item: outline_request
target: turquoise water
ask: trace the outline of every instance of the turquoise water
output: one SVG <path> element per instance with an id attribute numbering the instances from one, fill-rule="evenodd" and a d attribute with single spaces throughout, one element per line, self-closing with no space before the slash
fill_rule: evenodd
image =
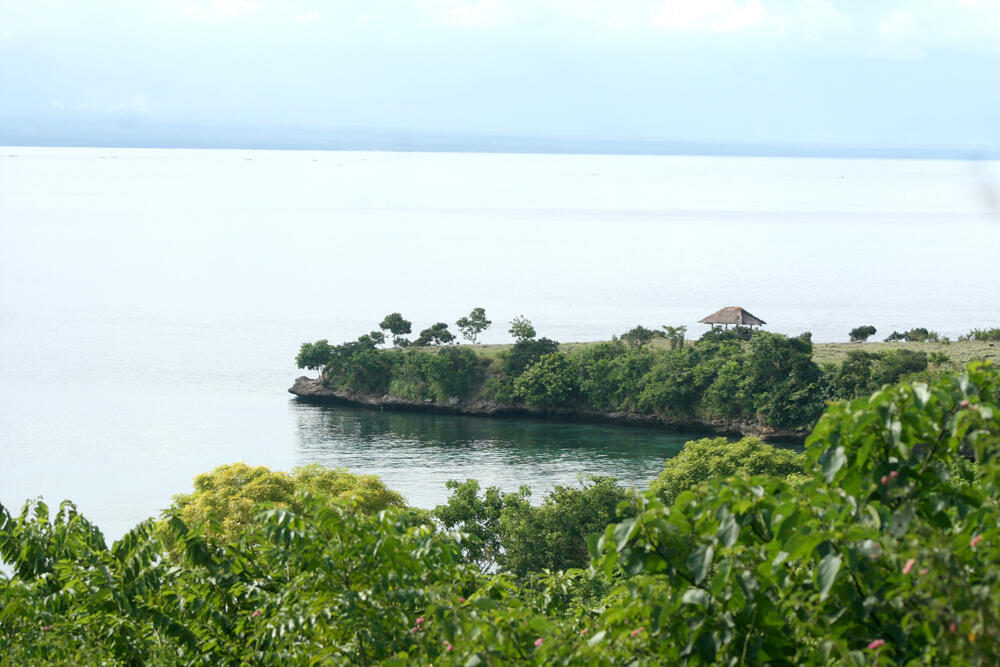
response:
<path id="1" fill-rule="evenodd" d="M 846 340 L 849 328 L 871 322 L 883 333 L 922 325 L 953 337 L 975 326 L 1000 326 L 994 300 L 1000 291 L 997 162 L 629 156 L 427 154 L 0 148 L 0 502 L 17 507 L 26 497 L 72 498 L 113 537 L 166 505 L 198 473 L 237 459 L 284 469 L 312 460 L 378 474 L 417 505 L 432 506 L 446 498 L 445 479 L 472 477 L 510 489 L 525 482 L 541 492 L 587 473 L 614 474 L 628 484 L 643 484 L 685 438 L 645 429 L 379 413 L 299 404 L 285 392 L 299 372 L 292 361 L 301 342 L 325 337 L 336 343 L 372 329 L 386 313 L 399 310 L 419 328 L 454 320 L 480 305 L 496 323 L 483 342 L 508 342 L 506 322 L 523 313 L 543 335 L 566 341 L 606 339 L 634 327 L 685 324 L 697 335 L 698 319 L 725 305 L 742 305 L 782 333 L 812 331 L 817 341 Z"/>

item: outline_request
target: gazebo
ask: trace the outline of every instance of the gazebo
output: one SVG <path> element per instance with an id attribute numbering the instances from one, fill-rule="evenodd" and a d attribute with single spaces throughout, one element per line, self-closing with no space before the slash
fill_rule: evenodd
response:
<path id="1" fill-rule="evenodd" d="M 728 329 L 728 324 L 733 324 L 737 326 L 747 326 L 751 327 L 764 325 L 766 322 L 751 314 L 742 307 L 737 306 L 733 307 L 725 307 L 702 319 L 698 322 L 713 325 L 723 324 Z"/>

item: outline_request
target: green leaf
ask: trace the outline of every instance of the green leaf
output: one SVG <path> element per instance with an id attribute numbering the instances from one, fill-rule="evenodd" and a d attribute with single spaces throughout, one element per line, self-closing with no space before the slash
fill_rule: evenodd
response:
<path id="1" fill-rule="evenodd" d="M 588 646 L 593 646 L 599 643 L 605 638 L 606 634 L 606 630 L 601 630 L 593 635 L 588 642 Z"/>
<path id="2" fill-rule="evenodd" d="M 721 544 L 727 548 L 733 546 L 738 538 L 740 530 L 738 525 L 732 515 L 727 513 L 721 522 L 717 532 L 717 536 Z"/>
<path id="3" fill-rule="evenodd" d="M 828 484 L 832 482 L 837 473 L 847 462 L 844 447 L 836 447 L 835 449 L 829 450 L 823 458 L 822 468 L 824 479 Z"/>
<path id="4" fill-rule="evenodd" d="M 828 596 L 829 592 L 835 581 L 836 576 L 841 566 L 842 557 L 834 553 L 829 553 L 821 559 L 816 571 L 817 583 L 820 593 L 820 600 L 825 600 Z"/>
<path id="5" fill-rule="evenodd" d="M 683 595 L 681 599 L 682 603 L 698 606 L 707 607 L 710 600 L 708 593 L 702 589 L 694 588 L 689 588 Z"/>
<path id="6" fill-rule="evenodd" d="M 619 552 L 626 548 L 630 539 L 634 535 L 637 528 L 637 518 L 633 517 L 622 522 L 615 527 L 614 532 L 614 538 Z"/>
<path id="7" fill-rule="evenodd" d="M 687 564 L 692 576 L 693 581 L 697 584 L 702 582 L 706 577 L 712 565 L 714 554 L 714 549 L 712 545 L 701 545 L 693 550 L 689 556 Z"/>

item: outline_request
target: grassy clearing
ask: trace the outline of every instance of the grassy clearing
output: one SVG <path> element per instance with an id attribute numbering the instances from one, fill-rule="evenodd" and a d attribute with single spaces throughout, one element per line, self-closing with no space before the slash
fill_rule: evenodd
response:
<path id="1" fill-rule="evenodd" d="M 949 363 L 943 366 L 958 369 L 975 360 L 990 360 L 1000 365 L 1000 343 L 984 341 L 954 341 L 949 344 L 941 343 L 899 342 L 836 343 L 814 343 L 813 359 L 818 364 L 831 363 L 839 365 L 846 359 L 850 351 L 857 350 L 874 353 L 895 349 L 906 349 L 928 353 L 941 352 L 949 358 Z M 502 353 L 510 348 L 510 344 L 476 345 L 476 351 L 484 357 L 498 360 Z M 561 343 L 561 349 L 567 352 L 599 344 L 598 342 Z M 669 340 L 657 338 L 652 340 L 648 345 L 655 349 L 669 350 Z M 686 345 L 693 345 L 695 341 L 687 340 Z"/>
<path id="2" fill-rule="evenodd" d="M 945 354 L 949 359 L 948 367 L 961 368 L 971 361 L 982 360 L 1000 361 L 1000 343 L 993 343 L 985 341 L 966 341 L 962 342 L 941 343 L 921 342 L 879 342 L 857 343 L 820 343 L 814 344 L 813 360 L 818 364 L 828 363 L 841 364 L 851 350 L 861 350 L 874 353 L 895 349 L 905 349 L 927 353 L 938 352 Z"/>

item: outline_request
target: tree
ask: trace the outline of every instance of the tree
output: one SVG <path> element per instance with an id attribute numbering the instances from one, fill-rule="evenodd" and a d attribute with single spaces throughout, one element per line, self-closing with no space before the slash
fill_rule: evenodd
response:
<path id="1" fill-rule="evenodd" d="M 367 334 L 358 337 L 358 342 L 364 345 L 369 345 L 374 348 L 385 343 L 385 335 L 382 331 L 374 330 Z"/>
<path id="2" fill-rule="evenodd" d="M 464 338 L 468 340 L 474 345 L 479 334 L 486 330 L 493 323 L 486 317 L 485 308 L 477 307 L 472 310 L 469 316 L 460 318 L 456 321 L 456 325 L 460 330 Z"/>
<path id="3" fill-rule="evenodd" d="M 393 345 L 399 347 L 404 347 L 409 344 L 409 340 L 403 336 L 412 332 L 411 322 L 404 319 L 400 313 L 395 312 L 387 315 L 379 325 L 381 330 L 390 332 L 392 336 Z"/>
<path id="4" fill-rule="evenodd" d="M 503 555 L 502 562 L 505 570 L 521 576 L 531 572 L 587 567 L 590 561 L 587 542 L 589 535 L 601 532 L 619 517 L 618 508 L 622 507 L 622 518 L 635 515 L 635 506 L 630 493 L 609 476 L 591 476 L 581 481 L 580 488 L 559 485 L 548 493 L 543 503 L 535 508 L 525 501 L 519 504 L 509 503 L 502 509 L 501 520 Z"/>
<path id="5" fill-rule="evenodd" d="M 641 325 L 638 325 L 626 333 L 622 334 L 621 339 L 633 347 L 641 347 L 648 343 L 655 335 L 654 331 Z"/>
<path id="6" fill-rule="evenodd" d="M 195 478 L 193 493 L 174 495 L 172 508 L 187 524 L 210 519 L 219 523 L 221 540 L 235 542 L 251 522 L 258 510 L 255 505 L 265 502 L 280 507 L 298 510 L 302 508 L 297 492 L 306 491 L 320 498 L 339 503 L 350 502 L 360 511 L 373 514 L 389 507 L 405 507 L 405 502 L 400 494 L 387 488 L 377 476 L 371 475 L 356 476 L 347 472 L 346 468 L 329 469 L 315 464 L 293 469 L 292 474 L 272 470 L 264 466 L 250 466 L 244 463 L 235 463 L 220 466 Z"/>
<path id="7" fill-rule="evenodd" d="M 529 507 L 530 488 L 523 486 L 516 492 L 506 493 L 492 485 L 479 497 L 480 486 L 477 480 L 469 479 L 463 483 L 456 480 L 446 481 L 446 487 L 452 492 L 446 503 L 433 508 L 433 515 L 448 530 L 458 530 L 472 538 L 462 543 L 464 557 L 485 571 L 491 570 L 503 562 L 504 548 L 501 521 L 502 513 L 509 508 L 524 509 Z"/>
<path id="8" fill-rule="evenodd" d="M 423 346 L 438 344 L 447 344 L 454 341 L 455 337 L 448 329 L 448 325 L 442 322 L 438 322 L 428 328 L 421 331 L 418 338 L 414 341 L 414 345 Z"/>
<path id="9" fill-rule="evenodd" d="M 515 339 L 517 343 L 534 339 L 536 335 L 536 331 L 531 322 L 523 316 L 516 316 L 511 322 L 509 332 Z"/>
<path id="10" fill-rule="evenodd" d="M 296 358 L 297 367 L 301 369 L 317 370 L 322 368 L 329 362 L 333 349 L 325 338 L 314 343 L 303 343 Z"/>
<path id="11" fill-rule="evenodd" d="M 876 333 L 876 327 L 869 325 L 865 325 L 854 328 L 849 333 L 851 343 L 852 342 L 864 342 Z"/>
<path id="12" fill-rule="evenodd" d="M 666 337 L 670 344 L 670 349 L 674 350 L 683 348 L 684 344 L 687 327 L 683 325 L 674 327 L 674 326 L 663 325 Z"/>
<path id="13" fill-rule="evenodd" d="M 649 487 L 665 504 L 671 505 L 680 493 L 713 479 L 724 479 L 737 474 L 764 475 L 771 477 L 786 477 L 790 475 L 803 473 L 806 463 L 805 456 L 790 450 L 776 448 L 755 437 L 746 437 L 734 443 L 724 437 L 715 437 L 687 442 L 678 455 L 666 461 L 664 469 Z"/>

